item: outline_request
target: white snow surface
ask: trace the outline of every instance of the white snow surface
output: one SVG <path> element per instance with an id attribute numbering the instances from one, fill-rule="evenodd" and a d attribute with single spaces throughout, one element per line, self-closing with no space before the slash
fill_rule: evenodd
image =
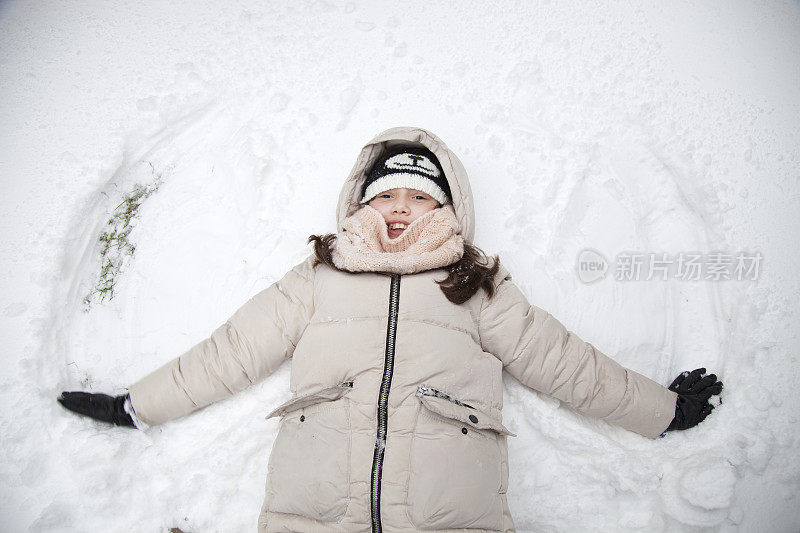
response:
<path id="1" fill-rule="evenodd" d="M 337 194 L 362 145 L 381 130 L 398 125 L 426 127 L 441 137 L 465 162 L 476 198 L 476 245 L 500 257 L 530 300 L 624 365 L 667 385 L 682 370 L 704 366 L 724 380 L 723 402 L 701 426 L 653 441 L 577 414 L 506 376 L 504 422 L 511 431 L 508 502 L 521 531 L 800 531 L 800 462 L 797 455 L 800 368 L 798 364 L 800 179 L 800 4 L 794 1 L 558 2 L 172 1 L 5 1 L 0 4 L 0 215 L 2 298 L 0 305 L 0 531 L 254 531 L 263 493 L 267 458 L 279 424 L 263 416 L 288 396 L 289 362 L 261 384 L 188 417 L 144 431 L 108 427 L 67 412 L 54 401 L 62 389 L 115 393 L 205 338 L 252 295 L 274 282 L 309 253 L 307 235 L 334 231 Z M 611 259 L 621 252 L 760 252 L 764 259 L 757 280 L 660 280 L 580 282 L 575 259 L 588 247 Z M 114 299 L 85 308 L 82 302 L 100 272 L 98 235 L 125 193 L 162 175 L 162 186 L 143 202 L 130 237 L 137 249 L 124 265 Z"/>

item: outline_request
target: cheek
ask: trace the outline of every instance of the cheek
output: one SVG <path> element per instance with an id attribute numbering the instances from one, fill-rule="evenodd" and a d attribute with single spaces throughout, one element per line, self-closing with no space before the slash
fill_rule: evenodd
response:
<path id="1" fill-rule="evenodd" d="M 377 206 L 373 206 L 383 217 L 385 220 L 387 217 L 387 210 L 385 206 L 375 205 Z"/>
<path id="2" fill-rule="evenodd" d="M 431 211 L 436 208 L 436 204 L 430 205 L 429 203 L 428 205 L 422 206 L 418 211 L 419 215 L 421 215 Z"/>

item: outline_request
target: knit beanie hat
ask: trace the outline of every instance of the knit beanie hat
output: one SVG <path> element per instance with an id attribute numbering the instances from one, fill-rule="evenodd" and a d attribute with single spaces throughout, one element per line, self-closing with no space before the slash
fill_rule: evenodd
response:
<path id="1" fill-rule="evenodd" d="M 395 188 L 405 188 L 418 190 L 429 195 L 443 205 L 450 203 L 451 193 L 448 183 L 441 166 L 435 155 L 424 146 L 392 146 L 377 159 L 369 172 L 362 188 L 362 198 L 360 203 L 366 203 L 382 192 Z"/>

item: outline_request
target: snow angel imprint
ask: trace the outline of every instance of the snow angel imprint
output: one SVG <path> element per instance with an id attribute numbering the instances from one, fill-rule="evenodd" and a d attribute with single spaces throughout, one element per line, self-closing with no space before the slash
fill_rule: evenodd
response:
<path id="1" fill-rule="evenodd" d="M 506 439 L 514 436 L 502 422 L 502 371 L 507 371 L 526 386 L 552 396 L 579 411 L 651 438 L 699 424 L 713 408 L 709 400 L 723 385 L 702 369 L 681 373 L 668 388 L 622 366 L 570 332 L 552 316 L 528 302 L 497 257 L 490 258 L 474 245 L 473 199 L 465 169 L 454 153 L 436 136 L 421 128 L 397 127 L 381 133 L 364 146 L 342 188 L 338 201 L 336 233 L 310 236 L 314 251 L 280 280 L 251 298 L 207 339 L 129 387 L 129 394 L 117 397 L 81 392 L 64 392 L 59 399 L 67 409 L 118 425 L 146 427 L 178 418 L 231 395 L 268 376 L 291 357 L 290 400 L 268 415 L 280 418 L 280 428 L 269 457 L 265 499 L 258 520 L 259 531 L 370 532 L 449 531 L 468 528 L 476 533 L 515 531 L 506 498 L 509 465 Z"/>

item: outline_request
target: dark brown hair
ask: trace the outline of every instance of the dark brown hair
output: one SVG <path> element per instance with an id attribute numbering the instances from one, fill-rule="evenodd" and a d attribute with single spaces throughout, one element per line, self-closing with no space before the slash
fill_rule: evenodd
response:
<path id="1" fill-rule="evenodd" d="M 448 300 L 455 304 L 461 304 L 467 301 L 481 288 L 485 290 L 489 298 L 493 297 L 495 289 L 494 279 L 499 269 L 499 257 L 496 255 L 489 258 L 480 248 L 464 242 L 464 252 L 460 260 L 443 268 L 448 272 L 448 278 L 437 282 Z M 331 252 L 332 246 L 336 238 L 336 234 L 330 233 L 323 235 L 311 235 L 308 239 L 308 243 L 314 242 L 315 258 L 313 264 L 314 268 L 321 263 L 340 271 L 334 264 Z"/>

